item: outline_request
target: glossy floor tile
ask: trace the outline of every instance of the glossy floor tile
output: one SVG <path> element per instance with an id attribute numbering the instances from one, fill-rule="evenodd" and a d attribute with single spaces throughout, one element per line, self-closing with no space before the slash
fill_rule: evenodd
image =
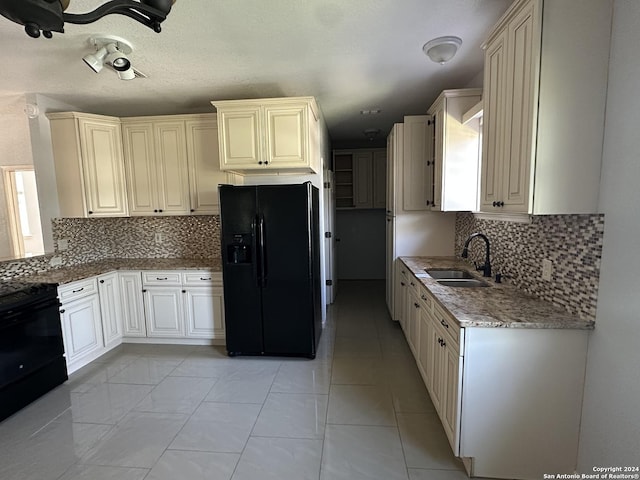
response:
<path id="1" fill-rule="evenodd" d="M 330 307 L 315 359 L 242 357 L 228 358 L 224 347 L 135 344 L 123 344 L 72 375 L 70 380 L 0 424 L 0 479 L 5 480 L 290 480 L 428 480 L 461 480 L 466 477 L 460 461 L 455 458 L 399 325 L 390 320 L 384 301 L 384 283 L 377 281 L 341 281 L 337 301 Z"/>

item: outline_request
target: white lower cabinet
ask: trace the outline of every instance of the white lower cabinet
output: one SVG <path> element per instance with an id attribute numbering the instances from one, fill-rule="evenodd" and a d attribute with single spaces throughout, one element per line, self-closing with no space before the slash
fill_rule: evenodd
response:
<path id="1" fill-rule="evenodd" d="M 123 333 L 124 337 L 147 337 L 145 321 L 144 303 L 143 298 L 141 273 L 138 271 L 118 271 L 120 287 L 123 327 Z"/>
<path id="2" fill-rule="evenodd" d="M 98 357 L 105 351 L 104 346 L 100 308 L 100 301 L 96 286 L 96 277 L 64 285 L 58 288 L 58 294 L 62 304 L 60 310 L 67 367 L 68 372 L 71 373 L 86 364 Z"/>
<path id="3" fill-rule="evenodd" d="M 122 306 L 119 281 L 117 272 L 97 276 L 102 328 L 105 348 L 109 349 L 121 344 L 123 334 L 122 313 Z"/>
<path id="4" fill-rule="evenodd" d="M 461 328 L 458 323 L 436 300 L 403 263 L 398 261 L 398 278 L 405 270 L 408 284 L 404 289 L 404 310 L 420 312 L 406 315 L 403 330 L 414 354 L 417 365 L 441 421 L 454 455 L 463 458 L 467 473 L 474 477 L 525 479 L 539 479 L 547 472 L 575 471 L 589 330 L 525 328 Z M 418 284 L 417 296 L 411 281 Z"/>
<path id="5" fill-rule="evenodd" d="M 184 336 L 184 321 L 181 286 L 156 287 L 147 287 L 143 288 L 144 296 L 145 312 L 146 318 L 147 336 L 152 337 L 180 337 Z"/>

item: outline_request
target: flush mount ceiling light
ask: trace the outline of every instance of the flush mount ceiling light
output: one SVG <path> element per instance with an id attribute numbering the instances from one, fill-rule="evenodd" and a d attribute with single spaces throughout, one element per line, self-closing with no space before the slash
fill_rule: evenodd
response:
<path id="1" fill-rule="evenodd" d="M 363 134 L 371 141 L 373 141 L 377 136 L 380 132 L 380 130 L 371 128 L 372 129 L 367 129 L 363 131 Z"/>
<path id="2" fill-rule="evenodd" d="M 423 47 L 423 52 L 433 61 L 442 65 L 451 60 L 455 55 L 462 42 L 461 38 L 454 36 L 446 36 L 442 37 L 439 37 L 429 41 Z"/>
<path id="3" fill-rule="evenodd" d="M 169 13 L 176 0 L 111 0 L 101 5 L 91 12 L 83 14 L 76 14 L 64 13 L 71 0 L 1 0 L 0 5 L 0 14 L 14 22 L 25 26 L 26 33 L 33 38 L 39 37 L 41 33 L 47 38 L 52 38 L 52 32 L 64 33 L 64 23 L 85 24 L 91 23 L 109 14 L 120 14 L 132 18 L 159 33 L 161 29 L 161 24 Z"/>
<path id="4" fill-rule="evenodd" d="M 99 73 L 103 68 L 106 65 L 115 71 L 121 80 L 130 80 L 139 77 L 145 77 L 147 76 L 133 68 L 127 55 L 132 54 L 133 48 L 129 42 L 119 37 L 108 35 L 110 36 L 92 37 L 87 42 L 95 48 L 95 52 L 84 56 L 83 60 L 94 72 Z"/>

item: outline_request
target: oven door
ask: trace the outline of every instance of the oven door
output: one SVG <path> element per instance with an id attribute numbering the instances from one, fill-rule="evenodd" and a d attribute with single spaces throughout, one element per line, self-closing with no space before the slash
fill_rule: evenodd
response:
<path id="1" fill-rule="evenodd" d="M 55 297 L 36 300 L 17 309 L 6 311 L 1 315 L 0 328 L 0 388 L 5 386 L 36 371 L 62 356 L 64 352 L 58 299 Z"/>

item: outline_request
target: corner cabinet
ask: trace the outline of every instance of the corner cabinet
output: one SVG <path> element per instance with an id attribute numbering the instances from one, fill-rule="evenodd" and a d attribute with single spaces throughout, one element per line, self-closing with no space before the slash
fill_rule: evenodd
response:
<path id="1" fill-rule="evenodd" d="M 120 122 L 119 118 L 73 112 L 47 114 L 51 127 L 52 143 L 60 212 L 62 217 L 76 217 L 127 216 L 128 212 Z"/>
<path id="2" fill-rule="evenodd" d="M 490 33 L 485 44 L 483 142 L 480 203 L 480 211 L 534 214 L 580 214 L 597 213 L 603 140 L 612 4 L 596 0 L 568 0 L 560 2 L 543 2 L 539 0 L 516 0 Z"/>
<path id="3" fill-rule="evenodd" d="M 433 193 L 430 203 L 434 211 L 477 211 L 478 182 L 480 162 L 479 139 L 479 121 L 475 120 L 468 123 L 463 123 L 463 115 L 482 99 L 482 89 L 461 89 L 459 90 L 446 90 L 441 93 L 428 111 L 431 118 L 430 132 L 433 136 L 432 160 L 428 164 L 432 171 Z"/>
<path id="4" fill-rule="evenodd" d="M 218 133 L 221 170 L 232 171 L 242 174 L 254 174 L 267 171 L 282 171 L 294 173 L 317 173 L 321 167 L 317 153 L 319 134 L 319 117 L 318 108 L 313 97 L 287 97 L 282 98 L 247 100 L 217 101 L 211 103 L 217 108 L 218 122 Z"/>

